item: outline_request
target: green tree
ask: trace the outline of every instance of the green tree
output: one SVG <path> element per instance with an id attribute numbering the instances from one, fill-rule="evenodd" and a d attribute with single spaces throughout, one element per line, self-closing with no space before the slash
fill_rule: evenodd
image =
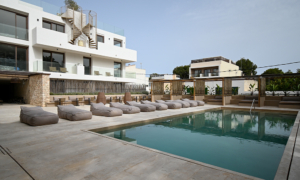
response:
<path id="1" fill-rule="evenodd" d="M 269 68 L 271 69 L 266 69 L 268 70 L 264 71 L 265 72 L 261 74 L 284 74 L 284 73 L 281 69 L 277 68 Z"/>
<path id="2" fill-rule="evenodd" d="M 149 80 L 151 80 L 152 77 L 155 77 L 159 75 L 158 73 L 154 73 L 150 74 Z"/>
<path id="3" fill-rule="evenodd" d="M 236 66 L 237 64 L 240 68 L 240 70 L 242 70 L 244 74 L 244 75 L 248 76 L 255 75 L 257 74 L 256 68 L 257 70 L 257 65 L 252 62 L 251 60 L 243 58 L 242 58 L 236 62 Z"/>
<path id="4" fill-rule="evenodd" d="M 185 66 L 176 66 L 178 67 L 174 68 L 173 73 L 174 74 L 180 75 L 180 78 L 183 79 L 188 79 L 189 77 L 189 67 L 191 66 L 187 65 L 183 65 Z"/>
<path id="5" fill-rule="evenodd" d="M 297 73 L 300 73 L 300 69 L 297 69 Z"/>
<path id="6" fill-rule="evenodd" d="M 286 73 L 285 71 L 285 74 L 290 74 L 294 73 L 290 70 L 289 69 Z"/>
<path id="7" fill-rule="evenodd" d="M 70 9 L 71 9 L 75 8 L 73 9 L 77 11 L 78 9 L 79 11 L 79 5 L 73 0 L 65 0 L 64 2 L 66 6 Z"/>

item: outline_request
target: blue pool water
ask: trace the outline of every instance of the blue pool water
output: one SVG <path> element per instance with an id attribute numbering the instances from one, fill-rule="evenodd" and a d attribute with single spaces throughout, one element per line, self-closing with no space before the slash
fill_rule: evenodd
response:
<path id="1" fill-rule="evenodd" d="M 197 114 L 181 116 L 163 119 L 153 123 L 137 125 L 129 127 L 125 127 L 113 130 L 98 132 L 109 136 L 166 152 L 206 163 L 228 169 L 253 176 L 265 179 L 273 179 L 275 175 L 284 150 L 297 115 L 260 112 L 255 112 L 250 115 L 249 111 L 217 110 L 219 111 L 210 111 Z"/>

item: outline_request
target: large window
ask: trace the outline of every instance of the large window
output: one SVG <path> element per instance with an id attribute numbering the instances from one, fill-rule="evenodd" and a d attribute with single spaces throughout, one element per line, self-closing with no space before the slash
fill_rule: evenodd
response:
<path id="1" fill-rule="evenodd" d="M 66 72 L 64 59 L 64 54 L 62 53 L 53 52 L 49 51 L 43 51 L 43 71 L 61 72 Z"/>
<path id="2" fill-rule="evenodd" d="M 119 40 L 114 39 L 114 45 L 120 47 L 122 47 L 122 42 L 123 41 Z"/>
<path id="3" fill-rule="evenodd" d="M 207 77 L 209 76 L 210 70 L 211 69 L 205 69 L 204 72 L 204 76 Z"/>
<path id="4" fill-rule="evenodd" d="M 83 60 L 83 65 L 85 70 L 84 74 L 85 72 L 85 75 L 91 75 L 91 59 L 89 58 L 84 57 Z"/>
<path id="5" fill-rule="evenodd" d="M 65 26 L 61 25 L 54 23 L 46 21 L 43 21 L 43 28 L 44 28 L 60 32 L 64 33 L 64 27 Z"/>
<path id="6" fill-rule="evenodd" d="M 4 44 L 0 43 L 0 70 L 5 71 L 27 71 L 27 48 L 13 45 Z"/>
<path id="7" fill-rule="evenodd" d="M 0 35 L 3 36 L 15 38 L 24 40 L 28 40 L 28 34 L 27 17 L 16 13 L 0 9 Z"/>
<path id="8" fill-rule="evenodd" d="M 114 62 L 114 77 L 122 77 L 122 64 L 119 62 Z"/>
<path id="9" fill-rule="evenodd" d="M 105 43 L 104 42 L 104 36 L 98 35 L 97 36 L 97 42 Z"/>

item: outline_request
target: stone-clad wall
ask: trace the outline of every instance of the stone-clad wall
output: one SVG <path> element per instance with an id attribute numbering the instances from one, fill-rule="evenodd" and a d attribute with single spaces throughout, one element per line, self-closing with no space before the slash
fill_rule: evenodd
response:
<path id="1" fill-rule="evenodd" d="M 32 105 L 44 107 L 46 106 L 46 103 L 50 101 L 50 80 L 49 75 L 33 75 L 29 77 L 29 89 L 30 93 L 29 94 L 30 104 Z"/>

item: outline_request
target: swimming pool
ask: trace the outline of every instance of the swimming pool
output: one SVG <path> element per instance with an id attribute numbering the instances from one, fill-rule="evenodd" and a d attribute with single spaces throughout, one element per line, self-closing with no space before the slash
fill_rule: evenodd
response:
<path id="1" fill-rule="evenodd" d="M 253 112 L 252 115 L 247 111 L 225 110 L 218 110 L 216 111 L 210 111 L 189 115 L 185 115 L 163 119 L 152 123 L 125 127 L 111 130 L 97 132 L 105 135 L 162 151 L 224 168 L 264 179 L 274 179 L 277 169 L 297 115 L 289 114 L 262 112 Z"/>

